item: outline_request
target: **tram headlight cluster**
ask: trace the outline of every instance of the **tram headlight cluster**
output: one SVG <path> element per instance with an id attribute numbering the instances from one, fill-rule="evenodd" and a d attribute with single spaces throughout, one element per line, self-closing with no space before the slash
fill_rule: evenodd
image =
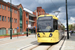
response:
<path id="1" fill-rule="evenodd" d="M 49 37 L 53 37 L 51 36 L 54 34 L 50 33 Z"/>
<path id="2" fill-rule="evenodd" d="M 37 36 L 40 37 L 39 33 L 38 32 Z"/>

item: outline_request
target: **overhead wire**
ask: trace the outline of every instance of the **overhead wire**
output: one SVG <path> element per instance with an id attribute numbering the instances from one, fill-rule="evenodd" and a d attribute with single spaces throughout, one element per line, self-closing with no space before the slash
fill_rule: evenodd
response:
<path id="1" fill-rule="evenodd" d="M 51 3 L 57 8 L 58 8 L 53 2 L 52 0 L 51 1 Z"/>

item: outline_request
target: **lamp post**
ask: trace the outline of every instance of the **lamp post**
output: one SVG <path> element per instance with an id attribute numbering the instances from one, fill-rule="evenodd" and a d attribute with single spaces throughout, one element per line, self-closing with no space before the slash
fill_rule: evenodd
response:
<path id="1" fill-rule="evenodd" d="M 67 0 L 66 1 L 66 19 L 67 31 L 67 39 L 69 39 L 69 35 L 68 26 L 68 16 L 67 5 Z"/>
<path id="2" fill-rule="evenodd" d="M 61 11 L 54 11 L 54 13 L 56 14 L 56 18 L 60 12 Z"/>
<path id="3" fill-rule="evenodd" d="M 27 35 L 26 35 L 28 38 L 28 20 L 27 23 Z"/>
<path id="4" fill-rule="evenodd" d="M 10 39 L 12 39 L 12 2 L 11 4 L 12 0 L 10 0 Z"/>

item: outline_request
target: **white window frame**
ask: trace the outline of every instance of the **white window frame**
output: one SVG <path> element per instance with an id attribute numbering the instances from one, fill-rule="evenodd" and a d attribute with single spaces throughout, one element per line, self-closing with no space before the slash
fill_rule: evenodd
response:
<path id="1" fill-rule="evenodd" d="M 6 15 L 5 17 L 5 22 L 6 20 Z"/>
<path id="2" fill-rule="evenodd" d="M 1 9 L 1 5 L 0 3 L 0 7 Z"/>
<path id="3" fill-rule="evenodd" d="M 0 22 L 1 20 L 1 14 L 0 16 Z"/>
<path id="4" fill-rule="evenodd" d="M 17 13 L 17 10 L 14 10 L 14 13 Z"/>
<path id="5" fill-rule="evenodd" d="M 5 9 L 6 11 L 6 7 L 5 5 Z"/>
<path id="6" fill-rule="evenodd" d="M 2 5 L 2 9 L 4 9 L 4 5 Z"/>
<path id="7" fill-rule="evenodd" d="M 26 12 L 26 16 L 28 19 L 28 14 Z"/>
<path id="8" fill-rule="evenodd" d="M 10 19 L 8 16 L 8 21 L 9 23 Z"/>
<path id="9" fill-rule="evenodd" d="M 4 21 L 4 16 L 2 16 L 2 21 Z"/>
<path id="10" fill-rule="evenodd" d="M 10 8 L 8 6 L 8 11 L 10 11 Z"/>

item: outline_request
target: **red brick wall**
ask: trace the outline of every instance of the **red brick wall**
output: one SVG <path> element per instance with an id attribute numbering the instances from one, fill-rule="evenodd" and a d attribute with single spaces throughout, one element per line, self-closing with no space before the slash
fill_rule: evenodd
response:
<path id="1" fill-rule="evenodd" d="M 29 13 L 23 10 L 23 8 L 21 4 L 17 6 L 18 9 L 17 9 L 13 7 L 12 8 L 12 16 L 13 20 L 12 25 L 13 32 L 14 34 L 14 29 L 18 27 L 19 27 L 19 29 L 16 31 L 20 32 L 20 18 L 19 10 L 18 10 L 21 6 L 23 12 L 22 16 L 24 17 L 22 17 L 23 19 L 22 23 L 23 21 L 23 25 L 22 29 L 23 27 L 23 32 L 25 32 L 27 27 L 26 21 L 28 21 L 28 25 L 29 23 Z M 1 6 L 0 11 L 0 15 L 5 17 L 6 15 L 6 21 L 0 21 L 0 28 L 6 28 L 6 33 L 8 33 L 8 29 L 10 28 L 10 22 L 8 22 L 8 17 L 10 17 L 10 9 L 8 12 L 8 7 L 9 7 L 11 6 L 5 3 L 0 2 Z M 33 17 L 35 18 L 32 20 L 36 21 L 33 23 L 35 27 L 36 26 L 37 26 L 37 17 Z M 5 5 L 6 7 L 6 11 L 4 7 L 4 9 L 2 9 L 2 5 Z M 14 22 L 14 19 L 17 19 L 17 23 Z M 14 13 L 14 10 L 18 11 L 16 12 L 18 13 Z M 37 14 L 33 12 L 34 16 L 35 15 Z M 26 16 L 27 13 L 28 19 Z M 37 31 L 37 27 L 36 28 L 36 33 Z M 9 2 L 9 4 L 10 4 L 10 3 Z M 28 30 L 29 30 L 29 29 L 28 28 Z"/>
<path id="2" fill-rule="evenodd" d="M 37 7 L 37 10 L 38 16 L 41 15 L 45 15 L 45 11 L 46 10 L 42 9 L 42 7 Z"/>
<path id="3" fill-rule="evenodd" d="M 37 33 L 37 17 L 34 17 L 34 22 L 35 20 L 34 25 L 35 26 L 36 26 L 35 32 L 36 31 Z"/>
<path id="4" fill-rule="evenodd" d="M 28 25 L 29 23 L 29 13 L 23 10 L 23 32 L 25 32 L 27 27 L 26 21 L 28 21 Z M 28 19 L 26 16 L 27 13 Z"/>
<path id="5" fill-rule="evenodd" d="M 36 17 L 36 13 L 34 12 L 33 13 Z"/>
<path id="6" fill-rule="evenodd" d="M 0 2 L 1 6 L 0 11 L 1 18 L 3 15 L 4 17 L 5 18 L 6 15 L 6 22 L 5 19 L 4 20 L 3 22 L 1 19 L 0 24 L 0 28 L 6 28 L 6 33 L 8 33 L 8 28 L 10 28 L 10 22 L 8 22 L 8 17 L 10 17 L 10 9 L 8 12 L 8 7 L 11 7 L 9 5 L 4 3 Z M 12 29 L 15 28 L 17 28 L 18 25 L 18 9 L 17 9 L 13 7 L 12 8 L 12 16 L 13 20 L 12 25 Z M 17 19 L 17 23 L 14 22 L 14 19 Z M 2 9 L 2 5 L 4 5 L 4 9 Z M 14 13 L 14 9 L 15 11 L 16 9 L 17 13 Z M 5 7 L 6 5 L 6 9 L 5 11 Z"/>

